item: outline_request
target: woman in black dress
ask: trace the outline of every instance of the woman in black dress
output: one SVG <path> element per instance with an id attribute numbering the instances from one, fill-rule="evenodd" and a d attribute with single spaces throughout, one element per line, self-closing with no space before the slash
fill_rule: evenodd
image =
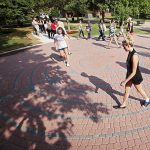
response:
<path id="1" fill-rule="evenodd" d="M 126 106 L 130 91 L 132 84 L 134 85 L 138 92 L 142 95 L 145 100 L 144 105 L 145 107 L 149 105 L 150 103 L 149 97 L 146 94 L 142 87 L 142 84 L 141 84 L 143 80 L 139 67 L 139 58 L 134 48 L 133 49 L 133 45 L 132 41 L 126 40 L 125 39 L 122 43 L 123 46 L 126 52 L 129 52 L 127 60 L 127 73 L 126 80 L 122 82 L 121 81 L 121 86 L 124 86 L 125 88 L 125 94 L 123 100 L 123 104 L 118 108 L 125 108 Z"/>

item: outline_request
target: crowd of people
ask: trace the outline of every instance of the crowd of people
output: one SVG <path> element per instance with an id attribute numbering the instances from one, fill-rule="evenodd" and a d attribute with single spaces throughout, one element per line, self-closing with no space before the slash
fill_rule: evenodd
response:
<path id="1" fill-rule="evenodd" d="M 52 38 L 53 39 L 55 34 L 56 34 L 57 29 L 60 27 L 62 27 L 65 32 L 66 35 L 67 33 L 65 29 L 64 24 L 62 21 L 61 22 L 59 18 L 52 18 L 54 17 L 47 18 L 47 16 L 46 16 L 43 18 L 42 18 L 38 16 L 34 18 L 33 17 L 32 25 L 34 29 L 35 34 L 39 36 L 43 34 L 40 33 L 45 33 L 45 34 L 47 33 L 49 38 Z"/>
<path id="2" fill-rule="evenodd" d="M 106 48 L 110 49 L 110 45 L 112 42 L 114 40 L 117 46 L 120 47 L 118 43 L 118 41 L 121 35 L 122 36 L 123 36 L 125 40 L 126 37 L 131 38 L 132 38 L 133 34 L 133 22 L 131 17 L 130 16 L 127 20 L 127 29 L 126 27 L 127 34 L 125 34 L 124 29 L 124 21 L 121 20 L 119 23 L 119 28 L 120 26 L 119 33 L 116 33 L 116 31 L 117 21 L 112 19 L 111 21 L 110 19 L 109 31 L 109 35 L 108 37 L 110 40 L 107 47 Z M 87 33 L 87 35 L 86 40 L 87 38 L 87 40 L 91 38 L 92 29 L 90 21 L 87 21 L 86 28 L 84 29 L 82 24 L 82 22 L 80 19 L 79 26 L 79 37 L 80 39 L 82 34 L 82 38 L 85 38 L 85 34 L 84 31 L 85 29 Z M 98 24 L 99 31 L 99 35 L 97 39 L 99 41 L 101 38 L 104 41 L 106 41 L 106 33 L 107 29 L 105 24 L 102 19 L 101 19 Z"/>
<path id="3" fill-rule="evenodd" d="M 126 31 L 127 29 L 127 34 L 125 34 L 124 29 L 124 21 L 120 21 L 120 29 L 118 35 L 116 32 L 116 23 L 115 19 L 110 21 L 109 32 L 109 40 L 108 44 L 106 48 L 110 48 L 110 45 L 112 42 L 114 40 L 119 49 L 122 46 L 118 44 L 118 40 L 122 35 L 124 39 L 122 45 L 125 51 L 128 52 L 127 65 L 127 73 L 126 78 L 120 85 L 125 87 L 125 93 L 123 99 L 123 103 L 115 108 L 120 109 L 126 108 L 129 95 L 132 84 L 134 85 L 138 92 L 142 95 L 145 100 L 144 105 L 145 107 L 149 105 L 150 104 L 150 100 L 146 93 L 145 92 L 142 87 L 142 84 L 143 78 L 139 68 L 139 59 L 138 55 L 133 46 L 133 23 L 132 18 L 129 17 L 127 21 L 127 26 Z M 37 35 L 38 35 L 43 32 L 45 33 L 47 32 L 48 33 L 48 37 L 54 39 L 54 44 L 60 55 L 67 67 L 69 67 L 70 66 L 69 62 L 69 58 L 68 45 L 66 41 L 65 36 L 69 37 L 66 31 L 63 23 L 59 19 L 55 19 L 51 18 L 51 19 L 46 18 L 40 19 L 36 17 L 35 19 L 34 17 L 32 24 L 34 28 Z M 98 24 L 100 36 L 96 39 L 100 41 L 101 37 L 104 42 L 106 40 L 106 36 L 105 31 L 106 33 L 106 26 L 105 24 L 101 19 Z M 90 21 L 87 21 L 87 23 L 85 29 L 87 33 L 87 40 L 91 38 L 92 29 Z M 85 38 L 84 29 L 83 25 L 81 20 L 80 19 L 79 26 L 79 37 L 81 37 Z"/>
<path id="4" fill-rule="evenodd" d="M 32 24 L 36 35 L 41 35 L 41 33 L 44 33 L 48 35 L 48 39 L 49 38 L 53 39 L 55 34 L 57 33 L 57 30 L 60 26 L 64 31 L 66 36 L 67 34 L 68 38 L 69 36 L 66 31 L 64 24 L 59 18 L 55 18 L 51 17 L 49 19 L 48 15 L 45 15 L 45 18 L 44 16 L 36 17 L 33 19 Z M 118 43 L 119 37 L 122 36 L 125 38 L 124 27 L 124 21 L 120 21 L 119 25 L 120 27 L 119 33 L 117 35 L 116 30 L 116 20 L 113 20 L 113 18 L 110 22 L 109 31 L 109 35 L 108 37 L 110 40 L 108 44 L 107 48 L 110 48 L 110 45 L 112 42 L 114 40 L 117 46 L 120 47 Z M 91 23 L 88 19 L 85 29 L 83 26 L 82 20 L 80 20 L 79 23 L 78 27 L 79 29 L 79 38 L 85 38 L 85 31 L 86 29 L 87 36 L 86 38 L 87 40 L 91 38 L 92 32 L 92 28 Z M 98 38 L 96 39 L 98 40 L 102 39 L 104 42 L 106 39 L 106 33 L 107 29 L 105 24 L 102 19 L 98 22 L 99 33 L 100 33 Z M 133 22 L 131 17 L 130 16 L 127 20 L 127 27 L 126 29 L 127 33 L 130 33 L 126 36 L 130 36 L 130 38 L 131 38 L 133 34 Z"/>

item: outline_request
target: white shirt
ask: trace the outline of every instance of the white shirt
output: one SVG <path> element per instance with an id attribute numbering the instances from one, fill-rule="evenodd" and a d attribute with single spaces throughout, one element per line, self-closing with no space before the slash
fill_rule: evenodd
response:
<path id="1" fill-rule="evenodd" d="M 38 32 L 39 30 L 39 26 L 37 21 L 33 20 L 32 23 L 32 24 L 35 28 Z"/>
<path id="2" fill-rule="evenodd" d="M 65 38 L 62 34 L 58 35 L 60 34 L 55 34 L 54 36 L 54 40 L 58 41 L 57 42 L 58 47 L 58 51 L 60 49 L 67 48 L 68 47 L 66 41 L 65 42 Z"/>

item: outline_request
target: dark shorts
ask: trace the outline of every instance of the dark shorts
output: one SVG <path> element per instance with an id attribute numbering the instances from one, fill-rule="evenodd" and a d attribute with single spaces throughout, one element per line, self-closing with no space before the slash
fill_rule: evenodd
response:
<path id="1" fill-rule="evenodd" d="M 130 80 L 134 85 L 138 85 L 142 83 L 143 79 L 142 75 L 141 74 L 137 76 L 135 76 Z M 127 78 L 129 75 L 126 76 L 126 77 Z"/>
<path id="2" fill-rule="evenodd" d="M 63 51 L 67 48 L 69 47 L 65 47 L 65 48 L 58 49 L 58 51 Z"/>

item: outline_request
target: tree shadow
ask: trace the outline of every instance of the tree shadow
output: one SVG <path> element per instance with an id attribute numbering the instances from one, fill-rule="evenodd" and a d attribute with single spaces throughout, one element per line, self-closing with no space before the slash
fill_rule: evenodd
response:
<path id="1" fill-rule="evenodd" d="M 138 52 L 136 52 L 140 55 L 146 57 L 150 57 L 150 53 L 146 52 L 148 53 Z"/>
<path id="2" fill-rule="evenodd" d="M 57 53 L 52 53 L 50 56 L 50 58 L 54 61 L 60 62 L 64 60 L 64 59 L 61 58 L 60 55 L 56 54 Z"/>
<path id="3" fill-rule="evenodd" d="M 107 45 L 102 44 L 98 43 L 93 43 L 94 45 L 102 47 L 106 47 Z"/>
<path id="4" fill-rule="evenodd" d="M 84 84 L 79 83 L 71 78 L 66 71 L 61 68 L 56 62 L 49 59 L 49 56 L 42 55 L 42 50 L 39 46 L 34 52 L 26 51 L 20 54 L 5 57 L 5 61 L 2 61 L 0 67 L 0 72 L 1 76 L 0 81 L 1 82 L 0 87 L 1 88 L 0 95 L 0 122 L 1 126 L 0 135 L 0 146 L 2 150 L 8 150 L 6 149 L 16 150 L 27 149 L 38 150 L 45 149 L 43 150 L 56 149 L 67 150 L 71 148 L 71 144 L 68 137 L 69 136 L 73 137 L 75 134 L 72 129 L 73 129 L 75 125 L 72 116 L 75 111 L 79 112 L 89 119 L 95 123 L 99 122 L 100 118 L 99 114 L 109 114 L 109 109 L 102 103 L 93 103 L 89 97 L 87 92 L 92 92 L 93 88 Z"/>
<path id="5" fill-rule="evenodd" d="M 136 35 L 143 38 L 149 38 L 149 36 L 140 35 Z"/>
<path id="6" fill-rule="evenodd" d="M 146 68 L 142 67 L 140 67 L 141 72 L 146 74 L 150 74 L 150 70 Z M 126 69 L 126 64 L 122 62 L 117 62 L 119 61 L 115 62 L 120 65 L 122 67 Z"/>
<path id="7" fill-rule="evenodd" d="M 150 50 L 150 48 L 145 47 L 137 45 L 134 45 L 134 47 L 145 49 Z"/>

